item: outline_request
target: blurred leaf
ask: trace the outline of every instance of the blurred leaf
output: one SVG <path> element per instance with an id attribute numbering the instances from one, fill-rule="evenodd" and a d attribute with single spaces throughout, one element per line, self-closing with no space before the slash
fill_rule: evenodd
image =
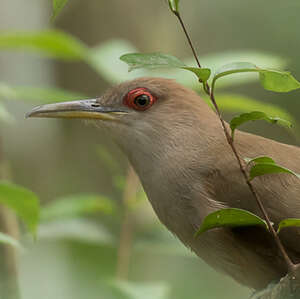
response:
<path id="1" fill-rule="evenodd" d="M 65 218 L 82 216 L 87 214 L 91 214 L 101 212 L 107 214 L 112 214 L 115 209 L 114 203 L 110 200 L 104 197 L 99 195 L 87 194 L 83 194 L 79 195 L 73 195 L 60 198 L 50 203 L 41 209 L 41 219 L 44 221 L 49 221 L 61 218 Z"/>
<path id="2" fill-rule="evenodd" d="M 264 88 L 267 90 L 278 92 L 288 92 L 300 88 L 300 82 L 299 82 L 292 76 L 290 72 L 268 71 L 261 71 L 259 75 L 260 77 L 260 81 Z"/>
<path id="3" fill-rule="evenodd" d="M 177 58 L 168 54 L 158 53 L 150 53 L 146 54 L 138 53 L 129 53 L 131 54 L 126 54 L 121 56 L 120 59 L 129 65 L 129 71 L 131 71 L 135 69 L 144 68 L 159 68 L 163 67 L 172 68 L 182 68 L 186 67 L 184 63 Z"/>
<path id="4" fill-rule="evenodd" d="M 53 0 L 53 13 L 51 18 L 52 22 L 58 15 L 64 7 L 67 4 L 68 0 Z"/>
<path id="5" fill-rule="evenodd" d="M 8 235 L 4 234 L 0 232 L 0 245 L 1 243 L 10 245 L 16 248 L 20 249 L 21 247 L 20 243 L 15 239 Z"/>
<path id="6" fill-rule="evenodd" d="M 223 209 L 212 213 L 205 217 L 199 229 L 196 233 L 196 237 L 197 236 L 213 228 L 228 227 L 255 226 L 258 225 L 263 226 L 268 229 L 266 222 L 262 219 L 254 214 L 242 209 L 228 208 L 230 209 Z"/>
<path id="7" fill-rule="evenodd" d="M 172 12 L 177 13 L 179 13 L 179 0 L 168 0 L 169 5 Z"/>
<path id="8" fill-rule="evenodd" d="M 259 157 L 251 159 L 247 159 L 248 164 L 250 163 L 254 163 L 256 164 L 252 166 L 250 170 L 250 180 L 254 179 L 255 177 L 260 176 L 267 174 L 284 173 L 288 173 L 300 178 L 300 175 L 286 168 L 276 164 L 276 163 L 272 158 L 265 156 L 263 157 Z"/>
<path id="9" fill-rule="evenodd" d="M 160 282 L 154 283 L 136 283 L 125 281 L 116 280 L 111 282 L 112 286 L 116 287 L 118 289 L 128 297 L 128 299 L 165 299 L 169 298 L 170 289 L 168 285 L 164 283 Z"/>
<path id="10" fill-rule="evenodd" d="M 279 233 L 280 232 L 282 228 L 291 227 L 300 227 L 300 219 L 294 218 L 288 218 L 286 219 L 285 219 L 281 221 L 280 222 L 278 226 L 277 233 Z"/>
<path id="11" fill-rule="evenodd" d="M 2 98 L 18 100 L 33 102 L 44 103 L 48 103 L 64 101 L 82 99 L 87 98 L 84 95 L 77 93 L 57 88 L 42 87 L 18 86 L 10 86 L 4 83 L 0 83 L 0 102 Z"/>
<path id="12" fill-rule="evenodd" d="M 39 220 L 39 212 L 40 210 L 39 201 L 36 195 L 32 192 L 22 187 L 16 185 L 9 182 L 4 181 L 0 181 L 0 204 L 3 204 L 10 208 L 25 222 L 29 230 L 35 237 L 36 233 L 37 227 Z"/>
<path id="13" fill-rule="evenodd" d="M 5 106 L 1 103 L 0 104 L 0 123 L 1 121 L 9 124 L 15 123 L 14 122 L 15 120 L 13 116 L 6 110 Z"/>
<path id="14" fill-rule="evenodd" d="M 218 94 L 217 98 L 217 102 L 221 110 L 225 111 L 234 112 L 242 112 L 240 113 L 251 111 L 262 111 L 268 115 L 275 116 L 275 115 L 292 123 L 296 123 L 297 122 L 292 115 L 282 108 L 278 106 L 253 99 L 242 95 L 234 94 Z"/>
<path id="15" fill-rule="evenodd" d="M 132 44 L 125 40 L 115 39 L 102 43 L 98 46 L 94 48 L 90 49 L 87 61 L 91 67 L 92 67 L 103 77 L 110 83 L 119 83 L 127 80 L 131 80 L 137 77 L 146 76 L 147 74 L 144 70 L 140 70 L 136 72 L 132 73 L 128 73 L 128 67 L 119 59 L 122 54 L 132 52 L 136 52 L 137 50 Z"/>
<path id="16" fill-rule="evenodd" d="M 245 62 L 236 62 L 227 64 L 218 69 L 215 74 L 212 83 L 213 90 L 215 85 L 216 80 L 222 77 L 236 73 L 253 72 L 258 72 L 260 77 L 260 81 L 262 85 L 265 89 L 277 92 L 286 92 L 294 90 L 300 88 L 300 84 L 289 72 L 285 72 L 265 69 L 259 68 L 255 65 L 251 63 Z"/>
<path id="17" fill-rule="evenodd" d="M 72 219 L 60 219 L 55 221 L 47 222 L 42 222 L 39 227 L 39 238 L 48 239 L 71 239 L 76 240 L 81 242 L 90 243 L 111 245 L 115 245 L 116 241 L 114 237 L 106 228 L 98 222 L 93 222 L 86 219 L 80 218 L 74 218 Z"/>
<path id="18" fill-rule="evenodd" d="M 232 131 L 232 137 L 234 137 L 234 133 L 236 129 L 236 128 L 245 123 L 250 121 L 261 120 L 265 120 L 269 122 L 274 124 L 278 124 L 287 127 L 292 127 L 292 124 L 288 121 L 285 120 L 278 117 L 271 117 L 266 114 L 263 112 L 258 111 L 254 111 L 249 113 L 244 113 L 238 116 L 233 118 L 230 122 L 230 127 Z"/>
<path id="19" fill-rule="evenodd" d="M 99 146 L 98 148 L 97 146 L 97 153 L 101 161 L 105 163 L 108 169 L 112 171 L 113 174 L 119 174 L 121 171 L 121 166 L 120 164 L 110 151 L 108 150 L 103 146 Z"/>
<path id="20" fill-rule="evenodd" d="M 80 41 L 71 35 L 61 31 L 51 30 L 46 31 L 32 32 L 3 32 L 5 31 L 0 32 L 0 50 L 23 50 L 34 51 L 45 55 L 50 57 L 63 59 L 68 60 L 72 60 L 85 59 L 87 53 L 87 49 L 85 45 Z"/>

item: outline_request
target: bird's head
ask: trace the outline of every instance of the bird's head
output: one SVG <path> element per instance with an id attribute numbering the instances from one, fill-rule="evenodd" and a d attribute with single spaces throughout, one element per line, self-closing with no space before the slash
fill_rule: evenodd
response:
<path id="1" fill-rule="evenodd" d="M 128 155 L 132 152 L 133 148 L 140 152 L 147 154 L 159 151 L 165 145 L 184 143 L 187 138 L 191 138 L 191 133 L 195 131 L 195 126 L 203 127 L 203 129 L 208 126 L 209 118 L 216 117 L 213 112 L 198 96 L 195 92 L 184 87 L 173 80 L 158 78 L 141 78 L 123 83 L 110 89 L 99 98 L 92 99 L 48 104 L 37 107 L 27 114 L 27 117 L 70 118 L 78 118 L 91 120 L 99 126 L 107 130 Z M 151 148 L 155 145 L 155 149 Z"/>

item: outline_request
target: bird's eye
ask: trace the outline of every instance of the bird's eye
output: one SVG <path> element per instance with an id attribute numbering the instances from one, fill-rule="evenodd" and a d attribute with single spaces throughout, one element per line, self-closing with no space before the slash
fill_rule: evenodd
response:
<path id="1" fill-rule="evenodd" d="M 131 108 L 132 108 L 139 111 L 144 111 L 150 108 L 154 103 L 156 99 L 146 88 L 138 88 L 133 90 L 132 90 L 125 96 L 124 100 L 124 104 Z"/>

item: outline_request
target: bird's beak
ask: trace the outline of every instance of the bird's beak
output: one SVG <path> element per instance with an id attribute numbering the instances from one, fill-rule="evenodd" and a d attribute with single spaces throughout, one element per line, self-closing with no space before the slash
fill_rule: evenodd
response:
<path id="1" fill-rule="evenodd" d="M 34 108 L 33 110 L 26 114 L 26 118 L 30 117 L 53 118 L 75 118 L 94 119 L 111 120 L 115 120 L 117 115 L 124 114 L 127 112 L 119 109 L 110 107 L 103 106 L 95 99 L 89 99 L 87 100 L 82 100 L 65 102 L 49 104 L 39 106 Z"/>

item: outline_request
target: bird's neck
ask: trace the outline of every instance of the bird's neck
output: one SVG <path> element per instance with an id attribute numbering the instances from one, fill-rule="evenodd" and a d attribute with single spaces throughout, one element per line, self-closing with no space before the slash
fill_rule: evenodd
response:
<path id="1" fill-rule="evenodd" d="M 213 124 L 206 124 L 205 119 L 190 119 L 186 120 L 177 118 L 173 124 L 168 123 L 168 127 L 161 123 L 159 129 L 154 126 L 150 126 L 145 135 L 145 129 L 143 132 L 135 131 L 135 137 L 132 136 L 126 140 L 134 140 L 134 144 L 122 144 L 121 146 L 139 177 L 146 193 L 156 213 L 162 222 L 171 230 L 175 232 L 179 230 L 175 225 L 186 225 L 178 219 L 184 220 L 184 215 L 181 215 L 191 203 L 188 201 L 194 197 L 193 192 L 200 194 L 202 180 L 209 171 L 214 162 L 215 157 L 211 154 L 214 147 L 219 141 L 220 136 L 219 132 L 221 132 L 219 123 Z M 206 214 L 206 210 L 204 206 L 201 213 Z M 189 231 L 193 228 L 186 228 L 185 231 Z M 192 186 L 194 182 L 198 182 L 196 186 Z"/>

